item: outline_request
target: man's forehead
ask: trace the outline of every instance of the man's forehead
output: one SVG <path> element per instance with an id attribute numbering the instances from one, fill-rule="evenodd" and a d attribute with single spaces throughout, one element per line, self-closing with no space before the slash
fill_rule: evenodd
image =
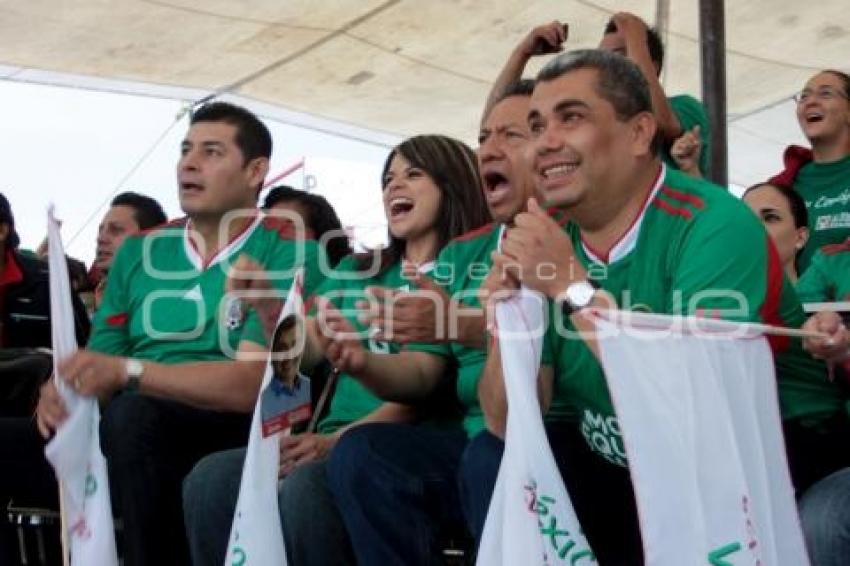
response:
<path id="1" fill-rule="evenodd" d="M 115 222 L 122 223 L 134 221 L 134 210 L 132 207 L 125 205 L 114 205 L 108 210 L 103 219 L 103 223 L 110 222 Z"/>
<path id="2" fill-rule="evenodd" d="M 488 129 L 495 129 L 515 124 L 525 125 L 530 101 L 530 96 L 524 95 L 517 95 L 515 96 L 510 96 L 500 101 L 494 106 L 485 120 L 482 127 Z"/>
<path id="3" fill-rule="evenodd" d="M 530 101 L 529 113 L 542 113 L 546 111 L 551 111 L 562 103 L 570 101 L 578 101 L 590 106 L 598 96 L 595 89 L 598 73 L 595 69 L 575 69 L 553 80 L 539 82 L 535 88 Z"/>

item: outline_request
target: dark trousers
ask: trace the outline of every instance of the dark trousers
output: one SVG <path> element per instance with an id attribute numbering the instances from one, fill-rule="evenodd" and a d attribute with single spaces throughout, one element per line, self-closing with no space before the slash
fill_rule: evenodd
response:
<path id="1" fill-rule="evenodd" d="M 14 529 L 9 523 L 6 516 L 6 509 L 10 500 L 18 507 L 42 507 L 58 511 L 58 487 L 53 470 L 44 455 L 44 441 L 37 430 L 34 419 L 21 417 L 0 417 L 0 510 L 3 514 L 0 518 L 0 564 L 17 564 L 17 540 Z"/>
<path id="2" fill-rule="evenodd" d="M 628 470 L 607 462 L 591 451 L 575 425 L 547 425 L 547 434 L 558 467 L 586 537 L 600 564 L 608 566 L 633 566 L 643 564 L 643 553 L 636 504 Z M 504 449 L 504 441 L 485 431 L 471 440 L 463 456 L 460 477 L 462 504 L 469 528 L 479 543 Z"/>
<path id="3" fill-rule="evenodd" d="M 421 565 L 442 564 L 442 544 L 447 534 L 463 526 L 457 482 L 457 473 L 462 453 L 468 439 L 462 431 L 442 430 L 423 426 L 382 423 L 359 426 L 345 433 L 331 452 L 327 467 L 328 483 L 349 534 L 358 565 Z"/>
<path id="4" fill-rule="evenodd" d="M 791 476 L 798 498 L 813 484 L 837 471 L 850 466 L 850 418 L 842 413 L 816 427 L 807 426 L 795 421 L 784 421 L 783 426 L 784 438 Z"/>
<path id="5" fill-rule="evenodd" d="M 189 563 L 181 500 L 181 484 L 184 477 L 199 459 L 209 453 L 246 444 L 250 419 L 249 415 L 216 412 L 198 409 L 184 404 L 133 393 L 119 395 L 108 404 L 102 417 L 100 430 L 102 451 L 107 460 L 112 492 L 113 507 L 124 523 L 123 550 L 125 566 L 172 565 L 184 566 Z"/>

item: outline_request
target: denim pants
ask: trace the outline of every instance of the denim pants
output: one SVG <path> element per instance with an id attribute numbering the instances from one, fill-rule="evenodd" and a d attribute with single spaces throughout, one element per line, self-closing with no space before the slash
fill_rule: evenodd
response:
<path id="1" fill-rule="evenodd" d="M 366 566 L 441 564 L 444 538 L 464 527 L 458 494 L 457 473 L 462 452 L 467 442 L 465 433 L 459 430 L 436 429 L 429 426 L 381 423 L 358 426 L 345 433 L 333 450 L 328 462 L 328 476 L 329 484 L 351 538 L 358 564 Z"/>
<path id="2" fill-rule="evenodd" d="M 559 424 L 547 424 L 546 431 L 558 467 L 586 537 L 600 564 L 607 566 L 633 566 L 644 563 L 636 505 L 628 470 L 606 462 L 588 448 L 575 424 Z M 504 449 L 504 442 L 485 430 L 471 440 L 463 456 L 460 472 L 461 498 L 469 529 L 479 543 Z"/>
<path id="3" fill-rule="evenodd" d="M 350 543 L 340 516 L 327 488 L 326 466 L 323 460 L 299 466 L 280 483 L 278 497 L 288 561 L 291 566 L 341 566 L 354 564 Z M 213 454 L 201 460 L 187 477 L 183 485 L 184 515 L 192 562 L 196 566 L 220 566 L 224 563 L 232 521 L 237 501 L 246 449 L 236 449 Z"/>
<path id="4" fill-rule="evenodd" d="M 802 526 L 812 566 L 845 566 L 850 563 L 850 468 L 845 468 L 832 474 L 816 483 L 804 493 L 799 505 Z"/>
<path id="5" fill-rule="evenodd" d="M 172 565 L 186 566 L 188 557 L 181 503 L 181 484 L 184 477 L 201 457 L 212 452 L 246 444 L 250 415 L 202 410 L 177 402 L 134 393 L 122 393 L 109 402 L 105 409 L 100 425 L 101 445 L 109 471 L 113 508 L 123 520 L 123 556 L 125 566 Z"/>

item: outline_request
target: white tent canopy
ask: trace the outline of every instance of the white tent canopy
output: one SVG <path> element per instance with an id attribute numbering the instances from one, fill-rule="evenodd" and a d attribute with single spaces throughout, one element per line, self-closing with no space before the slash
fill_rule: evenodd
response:
<path id="1" fill-rule="evenodd" d="M 557 18 L 570 24 L 569 47 L 595 47 L 607 20 L 615 11 L 628 10 L 654 22 L 657 1 L 643 0 L 426 0 L 77 0 L 73 2 L 0 0 L 0 76 L 8 80 L 41 82 L 153 94 L 195 100 L 214 92 L 236 94 L 278 108 L 278 120 L 385 145 L 406 135 L 438 131 L 472 142 L 476 135 L 480 109 L 491 82 L 511 49 L 532 26 Z M 730 122 L 730 182 L 745 185 L 778 168 L 782 146 L 799 138 L 791 105 L 785 102 L 818 69 L 850 66 L 850 16 L 846 0 L 822 0 L 804 10 L 799 2 L 788 0 L 726 0 L 728 106 Z M 700 96 L 697 0 L 669 2 L 665 83 L 668 94 L 686 92 Z"/>

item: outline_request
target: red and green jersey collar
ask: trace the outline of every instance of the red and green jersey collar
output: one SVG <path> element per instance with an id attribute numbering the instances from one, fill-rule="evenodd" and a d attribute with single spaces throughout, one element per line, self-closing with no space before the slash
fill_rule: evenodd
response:
<path id="1" fill-rule="evenodd" d="M 662 162 L 652 188 L 647 194 L 637 214 L 629 227 L 610 249 L 607 253 L 592 249 L 582 237 L 581 241 L 583 249 L 588 258 L 597 263 L 604 264 L 613 263 L 627 256 L 636 246 L 641 226 L 646 214 L 649 205 L 663 186 L 666 175 L 666 165 Z"/>
<path id="2" fill-rule="evenodd" d="M 195 268 L 202 271 L 216 264 L 229 257 L 243 245 L 246 240 L 250 237 L 262 221 L 264 215 L 258 211 L 254 216 L 253 220 L 243 229 L 232 237 L 230 241 L 213 256 L 209 261 L 205 262 L 203 257 L 197 248 L 190 236 L 191 220 L 188 220 L 183 227 L 183 237 L 184 249 L 186 256 Z"/>

